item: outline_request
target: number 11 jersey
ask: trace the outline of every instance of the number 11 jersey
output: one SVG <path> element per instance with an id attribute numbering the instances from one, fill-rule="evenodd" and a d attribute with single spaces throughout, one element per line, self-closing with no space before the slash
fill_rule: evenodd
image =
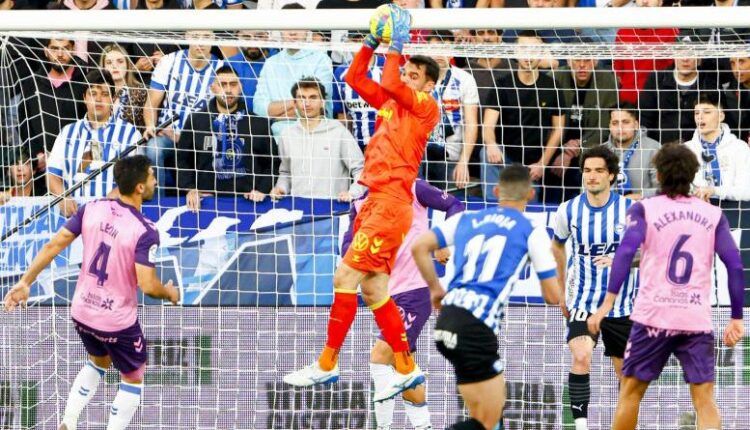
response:
<path id="1" fill-rule="evenodd" d="M 64 228 L 76 235 L 81 235 L 83 242 L 83 259 L 71 307 L 71 317 L 81 323 L 98 330 L 112 332 L 130 328 L 137 321 L 137 287 L 136 264 L 155 267 L 155 257 L 159 242 L 159 236 L 152 222 L 146 219 L 137 209 L 118 200 L 104 199 L 91 202 L 82 207 L 67 221 Z"/>
<path id="2" fill-rule="evenodd" d="M 540 281 L 556 276 L 556 264 L 551 252 L 551 242 L 544 226 L 534 227 L 522 212 L 510 208 L 496 207 L 474 212 L 454 215 L 442 225 L 431 229 L 436 234 L 440 248 L 455 244 L 455 273 L 441 304 L 456 306 L 467 310 L 493 330 L 498 333 L 507 302 L 514 286 L 530 259 L 533 267 Z"/>

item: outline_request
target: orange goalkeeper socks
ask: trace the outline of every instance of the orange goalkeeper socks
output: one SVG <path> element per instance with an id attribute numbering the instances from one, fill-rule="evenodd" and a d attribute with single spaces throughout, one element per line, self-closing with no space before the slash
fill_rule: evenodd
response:
<path id="1" fill-rule="evenodd" d="M 334 290 L 334 300 L 330 312 L 327 331 L 327 340 L 326 345 L 318 360 L 320 368 L 326 371 L 332 370 L 336 365 L 338 357 L 338 352 L 344 342 L 351 325 L 356 315 L 357 307 L 357 294 L 356 290 Z"/>
<path id="2" fill-rule="evenodd" d="M 398 372 L 403 374 L 410 373 L 414 368 L 415 364 L 409 352 L 409 347 L 403 322 L 398 308 L 392 299 L 389 297 L 381 302 L 371 306 L 376 322 L 380 329 L 384 339 L 392 349 L 394 353 L 395 367 Z"/>

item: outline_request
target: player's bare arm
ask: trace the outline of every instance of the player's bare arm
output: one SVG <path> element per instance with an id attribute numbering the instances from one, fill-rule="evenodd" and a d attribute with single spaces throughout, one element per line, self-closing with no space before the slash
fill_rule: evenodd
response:
<path id="1" fill-rule="evenodd" d="M 445 291 L 439 282 L 439 279 L 435 270 L 431 254 L 439 248 L 438 240 L 434 232 L 427 232 L 419 237 L 412 248 L 412 254 L 415 262 L 423 278 L 430 289 L 430 294 L 433 305 L 436 309 L 440 309 L 440 303 L 445 293 Z"/>
<path id="2" fill-rule="evenodd" d="M 162 283 L 157 274 L 156 268 L 138 264 L 136 262 L 136 275 L 139 287 L 148 296 L 158 299 L 164 299 L 168 300 L 173 304 L 177 304 L 179 301 L 179 292 L 176 287 L 175 288 L 171 279 L 165 284 Z"/>
<path id="3" fill-rule="evenodd" d="M 565 244 L 561 243 L 556 240 L 552 240 L 552 252 L 557 264 L 557 281 L 559 285 L 563 290 L 563 293 L 560 298 L 559 303 L 564 318 L 569 318 L 569 314 L 566 303 L 565 296 L 566 263 L 566 257 Z"/>
<path id="4" fill-rule="evenodd" d="M 27 270 L 12 289 L 6 295 L 4 299 L 4 307 L 6 311 L 12 311 L 16 307 L 25 303 L 29 296 L 30 292 L 30 286 L 36 279 L 40 272 L 46 268 L 52 261 L 57 256 L 75 240 L 76 236 L 63 227 L 48 243 L 44 245 L 40 253 L 36 256 Z"/>

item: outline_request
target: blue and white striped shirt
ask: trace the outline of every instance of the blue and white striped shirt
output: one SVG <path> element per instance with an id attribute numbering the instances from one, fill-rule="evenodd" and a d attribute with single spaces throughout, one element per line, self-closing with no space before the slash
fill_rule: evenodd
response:
<path id="1" fill-rule="evenodd" d="M 176 132 L 180 133 L 189 112 L 205 108 L 207 100 L 211 97 L 210 86 L 215 77 L 215 71 L 223 65 L 223 61 L 214 56 L 202 70 L 195 70 L 189 61 L 188 50 L 181 50 L 165 56 L 160 60 L 152 75 L 150 88 L 166 92 L 157 123 L 165 121 L 176 113 L 180 118 L 172 125 Z"/>
<path id="2" fill-rule="evenodd" d="M 107 123 L 99 128 L 93 129 L 86 118 L 64 126 L 55 141 L 47 163 L 47 171 L 51 174 L 62 178 L 65 190 L 69 188 L 84 178 L 92 171 L 100 167 L 127 147 L 134 145 L 141 139 L 141 135 L 135 126 L 112 114 Z M 113 170 L 109 168 L 103 172 L 88 184 L 75 192 L 73 197 L 104 197 L 115 187 Z"/>
<path id="3" fill-rule="evenodd" d="M 634 202 L 612 191 L 608 202 L 602 207 L 594 207 L 590 205 L 585 193 L 563 203 L 557 210 L 554 230 L 555 240 L 559 243 L 566 243 L 570 238 L 571 244 L 571 255 L 568 261 L 566 289 L 567 295 L 566 303 L 569 310 L 576 309 L 594 313 L 605 299 L 610 272 L 610 267 L 597 267 L 593 259 L 598 256 L 613 256 L 623 236 L 626 224 L 626 211 Z M 621 317 L 630 315 L 633 307 L 633 301 L 638 285 L 637 269 L 633 269 L 625 283 L 609 317 Z"/>
<path id="4" fill-rule="evenodd" d="M 450 282 L 442 304 L 460 307 L 467 310 L 497 333 L 500 328 L 507 302 L 514 286 L 530 259 L 534 270 L 540 280 L 545 280 L 556 276 L 556 264 L 551 251 L 551 242 L 544 226 L 534 227 L 524 214 L 512 208 L 494 207 L 475 212 L 465 212 L 449 218 L 445 223 L 432 229 L 437 237 L 440 248 L 455 244 L 454 263 L 456 268 L 454 277 Z"/>
<path id="5" fill-rule="evenodd" d="M 334 72 L 333 101 L 334 116 L 344 112 L 350 118 L 353 123 L 353 134 L 358 143 L 360 148 L 364 150 L 372 135 L 374 135 L 377 110 L 371 106 L 354 91 L 344 80 L 346 74 L 350 65 L 339 66 Z M 377 56 L 373 66 L 368 73 L 368 77 L 379 83 L 381 81 L 384 62 L 383 56 Z"/>

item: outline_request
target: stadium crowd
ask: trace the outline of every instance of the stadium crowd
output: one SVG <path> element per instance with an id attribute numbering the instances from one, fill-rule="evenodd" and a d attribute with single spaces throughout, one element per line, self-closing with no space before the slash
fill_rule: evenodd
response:
<path id="1" fill-rule="evenodd" d="M 212 40 L 219 36 L 210 31 L 190 31 L 184 37 L 194 43 L 182 47 L 157 40 L 150 44 L 110 44 L 88 39 L 9 39 L 0 76 L 0 162 L 6 169 L 0 203 L 17 196 L 58 195 L 125 148 L 145 138 L 144 152 L 157 164 L 161 195 L 186 195 L 188 207 L 198 210 L 202 196 L 237 196 L 257 202 L 289 195 L 350 201 L 366 192 L 358 182 L 368 143 L 381 113 L 369 106 L 344 82 L 351 53 L 307 49 L 212 46 Z M 702 165 L 694 183 L 696 194 L 706 199 L 750 201 L 750 57 L 732 58 L 615 59 L 555 58 L 539 50 L 514 59 L 434 57 L 442 70 L 433 95 L 439 102 L 442 119 L 429 138 L 421 175 L 433 185 L 451 192 L 493 200 L 492 189 L 503 165 L 516 161 L 530 167 L 539 203 L 556 205 L 579 194 L 581 181 L 578 157 L 583 149 L 606 144 L 619 154 L 621 169 L 615 190 L 636 199 L 655 194 L 657 184 L 650 160 L 661 145 L 681 141 L 697 154 Z M 507 31 L 495 30 L 412 32 L 412 42 L 432 44 L 451 43 L 541 45 L 549 43 L 744 43 L 750 29 L 621 29 L 606 30 Z M 212 0 L 67 0 L 59 2 L 2 0 L 0 9 L 50 8 L 73 9 L 268 8 L 374 8 L 383 0 L 323 0 L 316 4 L 309 2 Z M 659 0 L 610 1 L 532 0 L 520 5 L 517 0 L 429 0 L 426 5 L 410 0 L 413 7 L 658 7 L 671 5 Z M 337 39 L 362 40 L 358 33 L 285 31 L 280 36 L 283 42 Z M 71 197 L 98 197 L 117 195 L 112 178 L 106 172 Z M 267 32 L 237 31 L 235 38 L 256 42 L 278 37 Z M 682 1 L 682 6 L 738 6 L 736 1 Z M 369 73 L 377 82 L 382 72 L 383 58 L 374 58 Z M 66 216 L 75 213 L 76 201 L 66 198 L 59 207 Z"/>

